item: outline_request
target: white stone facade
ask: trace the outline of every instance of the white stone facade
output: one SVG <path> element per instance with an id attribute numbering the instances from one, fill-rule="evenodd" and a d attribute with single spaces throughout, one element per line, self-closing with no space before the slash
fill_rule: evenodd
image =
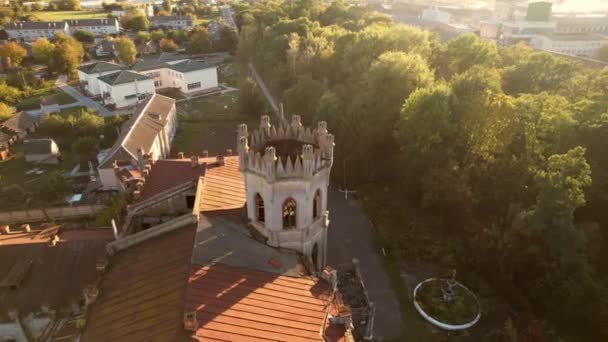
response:
<path id="1" fill-rule="evenodd" d="M 120 31 L 120 26 L 118 20 L 115 18 L 109 18 L 105 19 L 94 19 L 72 20 L 67 21 L 71 35 L 78 31 L 85 31 L 94 33 L 96 37 L 102 37 L 107 34 L 110 35 L 117 35 Z"/>
<path id="2" fill-rule="evenodd" d="M 7 23 L 4 27 L 4 29 L 7 34 L 9 40 L 26 41 L 33 41 L 40 38 L 54 39 L 55 35 L 60 32 L 69 35 L 70 33 L 68 24 L 64 22 L 15 22 L 11 23 Z"/>
<path id="3" fill-rule="evenodd" d="M 218 87 L 218 82 L 217 69 L 215 66 L 209 68 L 190 71 L 186 72 L 182 72 L 166 67 L 143 71 L 141 73 L 154 78 L 154 85 L 157 90 L 168 88 L 177 88 L 183 93 L 190 93 Z"/>
<path id="4" fill-rule="evenodd" d="M 608 39 L 604 38 L 600 36 L 583 34 L 567 34 L 565 35 L 553 35 L 547 36 L 543 35 L 534 37 L 531 40 L 529 45 L 534 48 L 541 49 L 547 51 L 575 56 L 596 57 L 600 48 L 605 45 L 608 45 Z"/>
<path id="5" fill-rule="evenodd" d="M 111 85 L 100 80 L 99 85 L 101 94 L 103 94 L 104 102 L 106 104 L 114 104 L 118 108 L 128 107 L 137 104 L 155 93 L 154 81 L 151 79 L 147 79 L 120 84 Z"/>
<path id="6" fill-rule="evenodd" d="M 267 243 L 272 246 L 290 249 L 300 252 L 314 262 L 317 269 L 322 269 L 326 264 L 327 230 L 329 222 L 327 207 L 327 195 L 333 158 L 334 142 L 333 135 L 328 133 L 325 122 L 320 122 L 316 130 L 305 129 L 301 124 L 299 116 L 293 116 L 291 124 L 277 129 L 270 126 L 269 117 L 263 115 L 260 127 L 249 136 L 246 125 L 240 125 L 237 138 L 240 168 L 244 175 L 247 198 L 247 216 L 252 225 L 263 235 L 268 238 Z"/>

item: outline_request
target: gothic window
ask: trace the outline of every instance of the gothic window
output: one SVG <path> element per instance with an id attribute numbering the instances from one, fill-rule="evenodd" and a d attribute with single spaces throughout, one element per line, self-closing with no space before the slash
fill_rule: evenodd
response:
<path id="1" fill-rule="evenodd" d="M 264 202 L 260 194 L 259 193 L 255 195 L 255 200 L 256 220 L 257 222 L 264 223 L 265 221 L 265 213 Z"/>
<path id="2" fill-rule="evenodd" d="M 284 202 L 282 211 L 283 223 L 283 229 L 292 229 L 296 227 L 296 204 L 295 199 L 289 198 Z"/>
<path id="3" fill-rule="evenodd" d="M 321 202 L 321 194 L 320 190 L 317 190 L 314 197 L 313 204 L 313 219 L 317 219 L 318 218 L 320 214 L 322 209 Z"/>

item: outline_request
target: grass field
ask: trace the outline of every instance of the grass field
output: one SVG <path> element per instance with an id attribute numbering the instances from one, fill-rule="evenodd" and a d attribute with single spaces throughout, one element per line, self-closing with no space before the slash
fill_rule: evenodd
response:
<path id="1" fill-rule="evenodd" d="M 63 92 L 52 87 L 48 87 L 46 88 L 38 89 L 29 97 L 23 100 L 16 106 L 18 110 L 33 110 L 40 109 L 40 101 L 43 96 L 53 95 L 57 100 L 60 105 L 72 103 L 77 101 L 71 96 Z"/>
<path id="2" fill-rule="evenodd" d="M 201 120 L 221 120 L 236 119 L 240 118 L 238 111 L 238 91 L 224 94 L 208 96 L 184 102 L 178 103 L 178 113 L 182 114 L 186 119 L 194 121 Z"/>
<path id="3" fill-rule="evenodd" d="M 39 18 L 42 21 L 60 21 L 68 19 L 92 19 L 107 18 L 107 13 L 100 11 L 83 10 L 79 11 L 40 11 L 32 12 L 32 14 Z"/>

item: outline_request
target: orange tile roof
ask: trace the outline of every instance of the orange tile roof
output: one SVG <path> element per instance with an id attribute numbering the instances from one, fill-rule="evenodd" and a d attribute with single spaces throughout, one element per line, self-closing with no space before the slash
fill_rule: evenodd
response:
<path id="1" fill-rule="evenodd" d="M 83 341 L 113 341 L 129 342 L 134 341 L 188 341 L 188 334 L 183 328 L 183 312 L 187 283 L 190 272 L 190 261 L 196 228 L 189 226 L 149 240 L 121 252 L 111 258 L 109 266 L 101 281 L 97 300 L 89 309 L 86 326 L 83 335 Z"/>
<path id="2" fill-rule="evenodd" d="M 206 266 L 194 265 L 190 275 L 186 306 L 186 311 L 197 311 L 198 329 L 192 336 L 201 341 L 279 341 L 300 342 L 323 341 L 321 333 L 326 317 L 330 288 L 326 283 L 307 278 L 298 278 L 217 263 Z"/>
<path id="3" fill-rule="evenodd" d="M 239 170 L 239 156 L 229 156 L 224 158 L 224 166 L 214 166 L 216 158 L 203 158 L 202 161 L 207 163 L 207 170 L 204 179 L 204 186 L 200 208 L 202 212 L 235 209 L 243 207 L 246 201 L 246 195 L 243 176 Z"/>

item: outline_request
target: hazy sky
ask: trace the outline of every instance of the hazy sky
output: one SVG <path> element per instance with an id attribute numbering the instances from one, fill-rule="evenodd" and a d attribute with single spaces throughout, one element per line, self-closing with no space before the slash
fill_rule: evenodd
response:
<path id="1" fill-rule="evenodd" d="M 597 11 L 599 10 L 608 11 L 608 0 L 565 0 L 563 1 L 553 1 L 554 3 L 553 10 L 559 12 L 571 12 L 586 11 L 584 12 L 593 11 Z"/>

